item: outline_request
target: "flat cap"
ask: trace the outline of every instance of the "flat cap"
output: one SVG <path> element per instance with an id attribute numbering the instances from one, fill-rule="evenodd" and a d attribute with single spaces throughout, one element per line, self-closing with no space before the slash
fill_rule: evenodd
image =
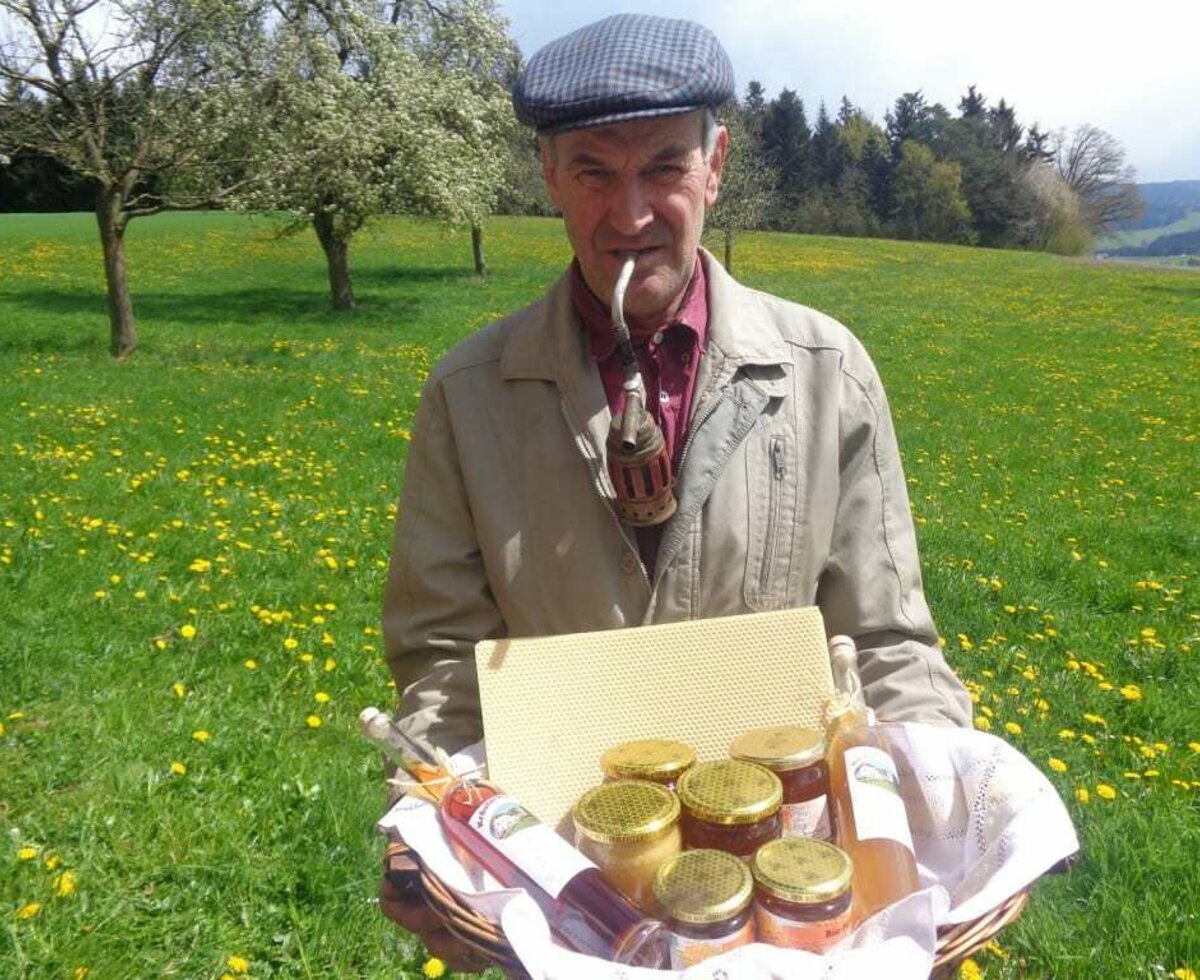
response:
<path id="1" fill-rule="evenodd" d="M 735 88 L 732 64 L 714 33 L 692 21 L 636 14 L 618 14 L 588 25 L 547 44 L 532 57 L 512 92 L 517 119 L 545 135 L 643 117 L 683 113 L 707 106 L 715 107 L 733 96 Z"/>

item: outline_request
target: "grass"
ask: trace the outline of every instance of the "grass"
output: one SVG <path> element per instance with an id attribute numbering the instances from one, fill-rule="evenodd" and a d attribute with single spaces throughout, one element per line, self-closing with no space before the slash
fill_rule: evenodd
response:
<path id="1" fill-rule="evenodd" d="M 1153 228 L 1116 231 L 1104 235 L 1097 243 L 1096 250 L 1101 251 L 1111 250 L 1122 247 L 1147 245 L 1165 235 L 1181 233 L 1200 229 L 1200 210 L 1193 210 L 1180 219 L 1167 225 L 1157 226 Z"/>
<path id="2" fill-rule="evenodd" d="M 561 227 L 551 220 L 496 220 L 486 231 L 491 277 L 471 277 L 469 236 L 428 223 L 390 219 L 362 238 L 352 259 L 361 309 L 349 316 L 329 313 L 322 258 L 311 236 L 277 240 L 268 221 L 227 215 L 170 215 L 133 224 L 128 263 L 143 347 L 125 364 L 109 361 L 97 234 L 85 215 L 0 217 L 0 610 L 0 977 L 217 977 L 418 977 L 425 955 L 416 943 L 385 923 L 373 904 L 382 842 L 372 829 L 384 799 L 379 760 L 353 731 L 359 708 L 391 701 L 376 620 L 417 386 L 435 358 L 461 336 L 538 295 L 569 258 Z M 929 598 L 953 664 L 976 695 L 979 724 L 1010 740 L 1051 775 L 1075 817 L 1085 857 L 1071 873 L 1042 881 L 1029 910 L 977 964 L 987 977 L 1169 977 L 1200 969 L 1200 603 L 1197 599 L 1200 512 L 1200 277 L 1185 272 L 1067 262 L 1037 255 L 872 241 L 747 234 L 734 257 L 744 281 L 828 311 L 850 325 L 873 353 L 887 386 L 905 458 Z"/>

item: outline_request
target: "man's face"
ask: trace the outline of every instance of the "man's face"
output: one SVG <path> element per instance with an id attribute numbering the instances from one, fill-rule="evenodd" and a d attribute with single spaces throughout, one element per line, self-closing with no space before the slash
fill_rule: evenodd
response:
<path id="1" fill-rule="evenodd" d="M 554 205 L 563 213 L 566 231 L 589 288 L 607 304 L 626 255 L 636 254 L 637 264 L 623 308 L 632 328 L 657 328 L 676 311 L 692 275 L 706 208 L 715 203 L 728 140 L 724 127 L 719 128 L 712 158 L 706 160 L 702 146 L 702 111 L 687 114 L 626 121 L 610 126 L 570 131 L 555 138 L 553 151 L 543 142 L 542 159 L 547 188 Z"/>

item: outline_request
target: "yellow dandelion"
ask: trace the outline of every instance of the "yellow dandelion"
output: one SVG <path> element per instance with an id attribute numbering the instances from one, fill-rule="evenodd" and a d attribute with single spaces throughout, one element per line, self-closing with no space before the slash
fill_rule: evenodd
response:
<path id="1" fill-rule="evenodd" d="M 0 738 L 4 737 L 6 731 L 4 723 L 0 721 Z"/>
<path id="2" fill-rule="evenodd" d="M 319 704 L 323 704 L 327 703 L 331 700 L 331 696 L 327 692 L 321 691 L 317 691 L 314 695 L 314 700 Z"/>
<path id="3" fill-rule="evenodd" d="M 173 774 L 181 776 L 185 775 L 187 772 L 187 767 L 184 763 L 177 761 L 171 763 L 170 770 Z"/>
<path id="4" fill-rule="evenodd" d="M 44 861 L 44 865 L 48 870 L 53 871 L 57 869 L 62 863 L 62 859 L 55 855 L 48 855 Z"/>
<path id="5" fill-rule="evenodd" d="M 122 576 L 118 574 L 111 574 L 109 577 L 109 583 L 113 585 L 119 584 L 122 580 Z"/>
<path id="6" fill-rule="evenodd" d="M 1181 967 L 1174 970 L 1171 975 L 1176 980 L 1197 980 L 1197 976 L 1196 972 L 1189 968 Z"/>
<path id="7" fill-rule="evenodd" d="M 1098 783 L 1096 786 L 1096 794 L 1103 799 L 1110 800 L 1115 799 L 1118 794 L 1116 789 L 1110 785 L 1105 783 Z"/>
<path id="8" fill-rule="evenodd" d="M 1125 699 L 1133 701 L 1142 699 L 1143 695 L 1141 690 L 1136 684 L 1127 684 L 1120 689 L 1120 692 Z"/>
<path id="9" fill-rule="evenodd" d="M 90 967 L 83 965 L 75 967 L 72 976 L 73 980 L 83 980 L 90 974 Z"/>
<path id="10" fill-rule="evenodd" d="M 244 661 L 244 667 L 248 670 L 254 671 L 253 670 L 257 669 L 258 663 L 253 659 L 251 658 Z"/>
<path id="11" fill-rule="evenodd" d="M 337 666 L 337 662 L 334 658 L 330 657 L 324 661 L 323 668 L 326 672 L 332 672 Z"/>
<path id="12" fill-rule="evenodd" d="M 991 724 L 988 718 L 982 715 L 979 715 L 974 718 L 974 725 L 977 729 L 985 732 L 990 730 Z"/>
<path id="13" fill-rule="evenodd" d="M 202 744 L 208 741 L 211 737 L 211 733 L 203 729 L 193 731 L 192 736 L 194 740 Z"/>
<path id="14" fill-rule="evenodd" d="M 107 596 L 107 592 L 104 590 L 97 590 L 93 592 L 93 597 L 98 600 L 104 600 Z"/>
<path id="15" fill-rule="evenodd" d="M 236 955 L 231 955 L 227 960 L 227 966 L 234 974 L 244 974 L 248 972 L 250 967 L 250 962 L 247 958 Z"/>
<path id="16" fill-rule="evenodd" d="M 299 641 L 293 637 L 288 636 L 283 641 L 283 647 L 287 650 L 295 650 L 299 645 Z"/>
<path id="17" fill-rule="evenodd" d="M 1200 742 L 1193 741 L 1188 743 L 1188 749 L 1195 753 L 1200 754 Z"/>
<path id="18" fill-rule="evenodd" d="M 1004 727 L 1005 731 L 1012 735 L 1017 735 L 1022 734 L 1022 728 L 1017 722 L 1006 722 Z"/>
<path id="19" fill-rule="evenodd" d="M 1063 729 L 1058 732 L 1058 737 L 1063 740 L 1074 740 L 1077 734 L 1071 729 Z"/>
<path id="20" fill-rule="evenodd" d="M 198 634 L 195 626 L 191 624 L 186 624 L 179 628 L 179 633 L 181 637 L 187 640 L 192 640 Z"/>
<path id="21" fill-rule="evenodd" d="M 211 561 L 201 558 L 197 558 L 188 566 L 188 570 L 197 573 L 203 573 L 209 571 L 212 566 Z"/>
<path id="22" fill-rule="evenodd" d="M 967 958 L 961 963 L 958 973 L 958 980 L 979 980 L 982 976 L 982 972 L 975 960 L 971 958 Z"/>
<path id="23" fill-rule="evenodd" d="M 32 918 L 38 915 L 43 907 L 40 902 L 31 902 L 23 905 L 16 910 L 16 917 L 23 920 Z"/>
<path id="24" fill-rule="evenodd" d="M 1049 767 L 1054 771 L 1060 773 L 1066 772 L 1068 769 L 1068 765 L 1062 760 L 1052 756 L 1048 761 Z"/>
<path id="25" fill-rule="evenodd" d="M 323 724 L 322 720 L 318 715 L 311 714 L 306 717 L 306 725 L 313 729 L 319 728 Z"/>
<path id="26" fill-rule="evenodd" d="M 1085 788 L 1081 787 L 1076 790 L 1075 795 L 1077 801 L 1083 804 L 1087 804 L 1090 799 L 1090 792 Z"/>
<path id="27" fill-rule="evenodd" d="M 58 897 L 68 897 L 75 894 L 77 886 L 77 877 L 74 871 L 66 870 L 56 878 L 54 883 L 55 893 Z"/>
<path id="28" fill-rule="evenodd" d="M 444 976 L 446 972 L 446 964 L 440 959 L 436 957 L 432 957 L 422 966 L 422 973 L 429 980 L 438 980 Z"/>
<path id="29" fill-rule="evenodd" d="M 186 686 L 180 682 L 176 682 L 172 684 L 172 690 L 175 695 L 180 698 L 184 697 L 186 693 Z"/>

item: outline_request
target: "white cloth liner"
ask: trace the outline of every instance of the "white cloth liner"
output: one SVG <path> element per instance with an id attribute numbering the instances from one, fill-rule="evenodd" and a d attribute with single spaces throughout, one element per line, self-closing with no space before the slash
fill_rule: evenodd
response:
<path id="1" fill-rule="evenodd" d="M 500 922 L 519 960 L 535 980 L 802 980 L 884 975 L 894 979 L 928 977 L 934 959 L 937 927 L 972 921 L 1020 891 L 1080 846 L 1066 809 L 1050 781 L 1025 757 L 1003 740 L 981 732 L 913 723 L 881 725 L 893 748 L 914 840 L 923 889 L 863 923 L 834 950 L 823 956 L 756 943 L 707 960 L 685 971 L 655 971 L 620 966 L 565 949 L 551 941 L 549 929 L 537 905 L 519 890 L 503 890 L 487 873 L 466 871 L 449 847 L 432 804 L 409 798 L 400 800 L 378 824 L 380 830 L 403 839 L 439 879 L 460 893 L 469 906 Z M 453 758 L 457 768 L 478 765 L 484 756 L 481 743 Z"/>

